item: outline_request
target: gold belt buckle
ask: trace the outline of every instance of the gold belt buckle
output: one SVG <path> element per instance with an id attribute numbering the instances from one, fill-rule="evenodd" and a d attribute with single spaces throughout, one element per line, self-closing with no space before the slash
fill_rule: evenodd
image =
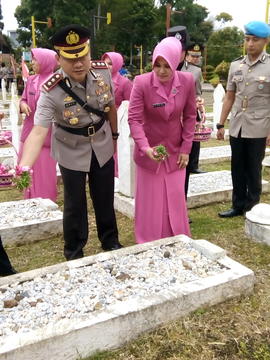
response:
<path id="1" fill-rule="evenodd" d="M 93 125 L 92 125 L 88 127 L 88 136 L 89 136 L 91 137 L 95 135 L 95 129 Z"/>

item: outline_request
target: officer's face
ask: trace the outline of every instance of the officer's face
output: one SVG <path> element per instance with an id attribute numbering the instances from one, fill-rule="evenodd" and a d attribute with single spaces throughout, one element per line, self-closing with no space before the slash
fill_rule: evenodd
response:
<path id="1" fill-rule="evenodd" d="M 153 70 L 158 78 L 160 82 L 166 82 L 171 79 L 173 73 L 169 65 L 166 60 L 161 57 L 157 57 L 157 58 L 154 64 Z"/>
<path id="2" fill-rule="evenodd" d="M 267 44 L 268 40 L 264 38 L 260 38 L 252 35 L 246 35 L 245 38 L 245 45 L 248 56 L 249 55 L 253 57 L 259 56 L 260 54 L 263 50 L 265 45 Z"/>
<path id="3" fill-rule="evenodd" d="M 112 61 L 111 60 L 107 55 L 104 59 L 104 60 L 106 63 L 110 71 L 112 72 Z"/>
<path id="4" fill-rule="evenodd" d="M 201 57 L 197 55 L 192 55 L 188 53 L 186 57 L 186 60 L 191 63 L 197 65 L 201 64 L 200 63 Z"/>
<path id="5" fill-rule="evenodd" d="M 60 65 L 64 72 L 69 76 L 75 81 L 81 83 L 83 83 L 90 68 L 90 55 L 88 52 L 88 54 L 82 57 L 75 59 L 71 59 L 65 58 L 60 55 L 59 60 Z"/>

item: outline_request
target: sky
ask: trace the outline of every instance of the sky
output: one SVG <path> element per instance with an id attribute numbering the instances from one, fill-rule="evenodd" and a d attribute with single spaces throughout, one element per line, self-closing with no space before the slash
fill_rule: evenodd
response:
<path id="1" fill-rule="evenodd" d="M 255 3 L 251 1 L 247 0 L 195 0 L 194 2 L 201 5 L 206 7 L 209 11 L 209 15 L 214 17 L 222 12 L 226 12 L 230 14 L 233 18 L 233 22 L 229 23 L 230 26 L 234 25 L 238 27 L 243 30 L 243 26 L 250 21 L 254 20 L 258 20 L 265 21 L 266 8 L 267 0 L 257 0 Z M 16 6 L 20 5 L 20 0 L 1 0 L 2 8 L 2 12 L 4 24 L 4 33 L 7 33 L 7 30 L 15 30 L 17 27 L 17 23 L 14 17 L 14 13 Z"/>
<path id="2" fill-rule="evenodd" d="M 8 30 L 16 30 L 16 29 L 18 26 L 17 22 L 14 16 L 14 13 L 17 6 L 20 5 L 21 0 L 1 0 L 2 13 L 4 25 L 4 28 L 3 33 L 6 34 Z"/>
<path id="3" fill-rule="evenodd" d="M 244 25 L 251 21 L 258 20 L 265 21 L 266 15 L 266 8 L 267 0 L 256 0 L 255 2 L 247 0 L 197 0 L 196 3 L 205 7 L 208 9 L 210 15 L 214 17 L 222 12 L 225 12 L 229 14 L 233 17 L 233 21 L 227 24 L 230 26 L 237 26 L 242 30 L 244 29 Z"/>

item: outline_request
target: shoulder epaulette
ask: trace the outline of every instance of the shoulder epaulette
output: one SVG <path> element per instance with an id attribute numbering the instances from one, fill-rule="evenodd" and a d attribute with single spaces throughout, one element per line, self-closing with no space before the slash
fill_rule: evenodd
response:
<path id="1" fill-rule="evenodd" d="M 43 88 L 48 92 L 57 85 L 62 78 L 62 75 L 58 73 L 53 74 L 43 85 Z"/>
<path id="2" fill-rule="evenodd" d="M 244 59 L 244 56 L 243 55 L 233 60 L 232 61 L 232 62 Z"/>
<path id="3" fill-rule="evenodd" d="M 96 69 L 108 69 L 107 65 L 104 61 L 96 60 L 92 60 L 91 63 L 91 68 Z"/>

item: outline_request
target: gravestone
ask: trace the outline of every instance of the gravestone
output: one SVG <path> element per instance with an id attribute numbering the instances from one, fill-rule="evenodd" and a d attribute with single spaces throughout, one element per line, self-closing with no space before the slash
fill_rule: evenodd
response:
<path id="1" fill-rule="evenodd" d="M 1 81 L 2 97 L 2 101 L 5 102 L 6 102 L 7 98 L 6 87 L 6 83 L 5 79 L 2 79 Z"/>
<path id="2" fill-rule="evenodd" d="M 225 91 L 222 85 L 220 84 L 218 84 L 215 89 L 213 95 L 214 100 L 213 107 L 213 131 L 216 135 L 216 124 L 219 122 L 222 108 L 224 96 L 225 96 Z"/>
<path id="3" fill-rule="evenodd" d="M 254 240 L 258 242 L 263 242 L 270 246 L 270 204 L 261 203 L 254 206 L 251 210 L 246 213 L 245 230 L 246 234 Z"/>
<path id="4" fill-rule="evenodd" d="M 0 360 L 47 360 L 51 358 L 59 360 L 76 360 L 91 356 L 98 351 L 102 351 L 118 347 L 148 331 L 167 322 L 174 321 L 197 309 L 211 306 L 239 296 L 252 293 L 255 279 L 253 271 L 229 258 L 223 249 L 205 240 L 193 240 L 183 235 L 159 240 L 118 250 L 67 262 L 15 275 L 0 279 L 1 332 L 0 341 Z M 13 304 L 10 308 L 3 304 Z"/>
<path id="5" fill-rule="evenodd" d="M 3 244 L 20 244 L 35 241 L 62 234 L 62 213 L 59 209 L 58 205 L 49 199 L 36 198 L 32 199 L 22 200 L 17 201 L 5 202 L 0 203 L 0 232 Z"/>
<path id="6" fill-rule="evenodd" d="M 130 130 L 128 122 L 128 111 L 129 101 L 123 101 L 117 112 L 118 118 L 118 128 L 120 133 L 117 146 L 118 146 L 118 158 L 119 180 L 119 192 L 124 195 L 130 197 L 134 197 L 135 171 L 135 165 L 133 160 L 133 156 L 134 142 L 130 135 Z"/>

